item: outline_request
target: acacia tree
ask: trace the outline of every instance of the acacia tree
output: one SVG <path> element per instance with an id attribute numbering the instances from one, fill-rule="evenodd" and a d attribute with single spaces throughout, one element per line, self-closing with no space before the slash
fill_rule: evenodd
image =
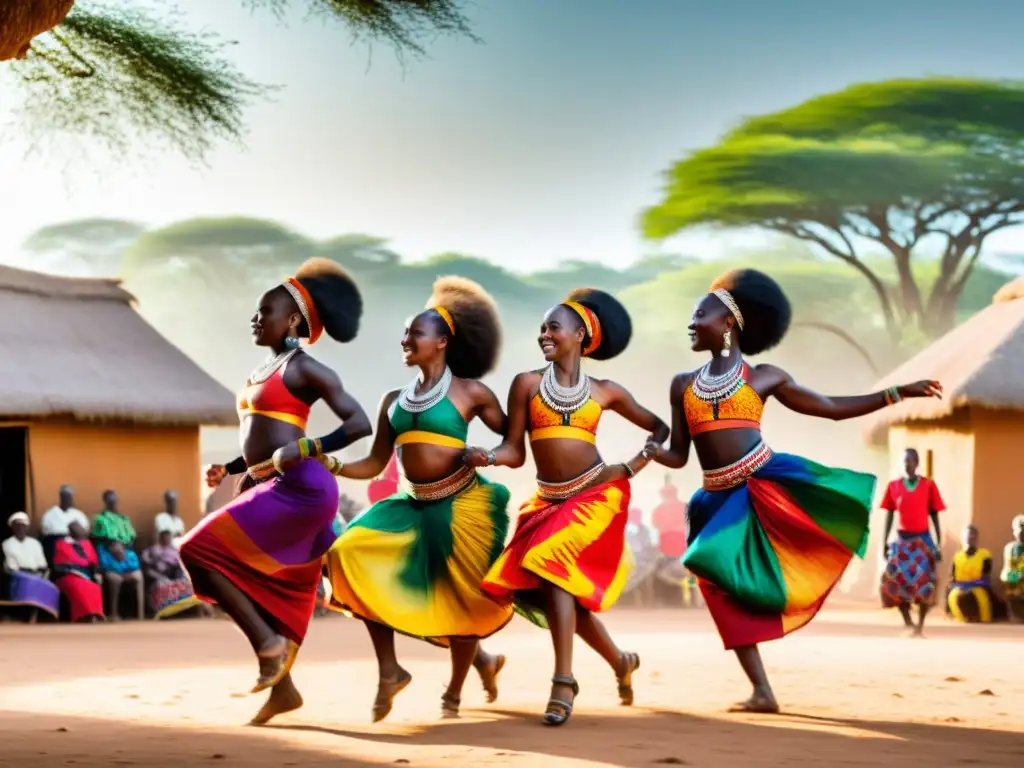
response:
<path id="1" fill-rule="evenodd" d="M 715 146 L 694 152 L 667 170 L 663 200 L 642 215 L 642 229 L 648 238 L 660 240 L 696 225 L 765 228 L 807 241 L 861 272 L 877 296 L 890 335 L 897 341 L 914 328 L 933 338 L 954 325 L 958 299 L 977 264 L 986 238 L 994 232 L 1024 222 L 1024 90 L 1019 83 L 940 78 L 861 84 L 770 115 L 748 119 Z M 939 246 L 938 274 L 927 287 L 914 266 L 932 246 Z M 880 249 L 892 260 L 889 275 L 864 257 Z"/>
<path id="2" fill-rule="evenodd" d="M 141 144 L 163 143 L 197 161 L 203 159 L 217 140 L 240 140 L 244 134 L 244 107 L 273 90 L 248 78 L 223 55 L 230 42 L 224 35 L 191 32 L 172 6 L 158 14 L 131 0 L 105 3 L 97 0 L 0 0 L 0 58 L 25 96 L 18 116 L 21 132 L 36 139 L 57 132 L 100 139 L 119 152 Z M 236 0 L 245 6 L 282 16 L 291 6 L 304 7 L 312 16 L 341 21 L 354 37 L 390 44 L 400 57 L 424 54 L 424 39 L 437 33 L 473 36 L 460 9 L 462 0 Z"/>

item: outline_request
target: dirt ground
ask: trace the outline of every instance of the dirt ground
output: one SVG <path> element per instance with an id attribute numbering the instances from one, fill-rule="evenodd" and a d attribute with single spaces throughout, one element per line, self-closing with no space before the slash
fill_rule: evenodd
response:
<path id="1" fill-rule="evenodd" d="M 547 634 L 518 620 L 486 645 L 509 656 L 498 702 L 486 706 L 475 675 L 467 682 L 461 720 L 441 721 L 436 713 L 447 670 L 444 652 L 410 640 L 400 640 L 400 652 L 414 679 L 385 723 L 368 723 L 377 674 L 368 640 L 360 624 L 336 615 L 315 621 L 294 673 L 307 705 L 267 728 L 243 726 L 262 701 L 246 693 L 256 672 L 242 637 L 227 620 L 187 620 L 90 626 L 0 626 L 0 766 L 303 766 L 577 766 L 840 766 L 901 764 L 1019 766 L 1024 764 L 1024 670 L 1024 627 L 953 627 L 938 619 L 924 641 L 900 638 L 893 614 L 832 610 L 803 632 L 764 647 L 764 657 L 786 714 L 774 717 L 727 714 L 725 708 L 749 692 L 733 657 L 724 652 L 704 611 L 619 611 L 606 618 L 621 646 L 641 652 L 643 665 L 635 679 L 636 707 L 618 707 L 612 674 L 588 648 L 580 647 L 575 667 L 582 687 L 575 715 L 563 729 L 544 728 L 537 720 L 547 696 L 551 657 Z"/>

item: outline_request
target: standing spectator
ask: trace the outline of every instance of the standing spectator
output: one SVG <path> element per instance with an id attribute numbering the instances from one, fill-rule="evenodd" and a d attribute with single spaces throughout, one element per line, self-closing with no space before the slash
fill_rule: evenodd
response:
<path id="1" fill-rule="evenodd" d="M 166 532 L 170 533 L 172 539 L 184 535 L 186 528 L 183 520 L 177 513 L 178 498 L 176 490 L 167 490 L 164 495 L 164 510 L 155 516 L 155 541 L 159 542 L 162 533 Z"/>
<path id="2" fill-rule="evenodd" d="M 933 481 L 918 474 L 919 456 L 915 448 L 908 448 L 904 455 L 904 476 L 889 483 L 880 507 L 887 512 L 883 535 L 883 544 L 889 556 L 881 581 L 881 599 L 884 608 L 897 607 L 909 632 L 916 637 L 922 637 L 926 615 L 936 599 L 936 564 L 941 558 L 941 531 L 938 514 L 946 508 L 937 487 Z M 897 515 L 897 539 L 890 544 L 888 540 Z M 918 620 L 915 626 L 911 616 L 911 607 L 918 606 Z M 934 539 L 929 530 L 929 522 L 935 533 Z"/>
<path id="3" fill-rule="evenodd" d="M 89 520 L 85 513 L 75 507 L 73 488 L 69 485 L 62 485 L 59 491 L 59 503 L 45 512 L 41 520 L 41 537 L 44 550 L 48 561 L 52 562 L 54 550 L 57 542 L 70 534 L 70 523 L 77 523 L 88 532 Z"/>
<path id="4" fill-rule="evenodd" d="M 133 589 L 138 618 L 144 618 L 145 605 L 143 576 L 138 556 L 133 547 L 136 537 L 136 532 L 129 518 L 117 510 L 118 499 L 114 490 L 106 490 L 103 495 L 104 509 L 96 518 L 93 525 L 93 533 L 109 604 L 108 618 L 114 621 L 120 620 L 120 604 L 123 589 Z"/>
<path id="5" fill-rule="evenodd" d="M 28 535 L 30 520 L 26 513 L 19 511 L 8 517 L 8 523 L 13 535 L 2 542 L 4 561 L 4 582 L 3 597 L 6 604 L 27 608 L 27 620 L 34 624 L 39 608 L 55 617 L 59 618 L 59 590 L 47 579 L 48 567 L 41 542 Z"/>

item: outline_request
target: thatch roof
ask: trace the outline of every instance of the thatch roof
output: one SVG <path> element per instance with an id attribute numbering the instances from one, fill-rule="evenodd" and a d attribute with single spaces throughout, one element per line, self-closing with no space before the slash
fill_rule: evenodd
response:
<path id="1" fill-rule="evenodd" d="M 976 314 L 887 375 L 877 385 L 878 389 L 925 379 L 940 380 L 944 389 L 943 399 L 925 398 L 906 401 L 867 417 L 866 437 L 872 442 L 881 441 L 888 427 L 901 423 L 941 419 L 967 407 L 997 410 L 1024 410 L 1024 278 L 1019 278 L 1006 285 L 995 294 L 992 304 Z"/>
<path id="2" fill-rule="evenodd" d="M 168 425 L 233 425 L 237 423 L 232 394 L 156 331 L 133 309 L 133 298 L 116 280 L 65 278 L 0 266 L 0 354 L 6 362 L 4 376 L 0 377 L 0 418 L 70 417 L 79 420 L 97 420 Z"/>

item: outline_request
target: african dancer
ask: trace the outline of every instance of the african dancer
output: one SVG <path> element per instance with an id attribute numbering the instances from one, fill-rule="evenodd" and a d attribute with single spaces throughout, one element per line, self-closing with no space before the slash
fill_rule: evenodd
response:
<path id="1" fill-rule="evenodd" d="M 344 390 L 337 375 L 298 347 L 302 338 L 313 345 L 324 331 L 338 342 L 350 342 L 356 336 L 363 305 L 356 284 L 334 262 L 314 258 L 302 265 L 293 277 L 262 295 L 251 321 L 254 344 L 270 349 L 270 357 L 252 373 L 239 397 L 242 457 L 207 470 L 207 482 L 215 487 L 228 475 L 245 474 L 239 497 L 207 517 L 181 541 L 180 552 L 198 597 L 217 604 L 232 618 L 250 642 L 259 662 L 259 674 L 253 693 L 271 688 L 270 698 L 252 722 L 262 725 L 278 714 L 300 708 L 302 701 L 289 672 L 314 610 L 323 556 L 334 541 L 332 526 L 338 508 L 339 492 L 334 473 L 339 463 L 328 454 L 371 434 L 370 422 L 360 405 Z M 304 436 L 311 405 L 322 399 L 343 423 L 336 431 L 315 440 Z"/>
<path id="2" fill-rule="evenodd" d="M 811 621 L 853 557 L 863 555 L 875 482 L 874 476 L 824 466 L 800 457 L 772 452 L 763 441 L 760 425 L 765 402 L 773 396 L 785 407 L 805 415 L 841 421 L 868 414 L 906 398 L 941 396 L 939 382 L 924 381 L 867 395 L 843 397 L 824 396 L 799 385 L 784 370 L 765 364 L 750 366 L 742 358 L 772 349 L 782 340 L 790 324 L 791 306 L 776 281 L 756 270 L 736 270 L 719 277 L 695 309 L 689 329 L 693 351 L 710 352 L 711 360 L 698 370 L 677 375 L 671 383 L 672 437 L 669 449 L 660 449 L 655 460 L 674 469 L 686 465 L 692 441 L 703 472 L 703 485 L 688 503 L 689 541 L 683 563 L 696 577 L 726 649 L 734 650 L 753 688 L 753 696 L 736 708 L 742 711 L 773 713 L 779 710 L 760 658 L 758 644 L 784 636 Z"/>
<path id="3" fill-rule="evenodd" d="M 495 602 L 481 591 L 479 582 L 502 549 L 508 526 L 508 491 L 504 486 L 489 482 L 462 461 L 469 424 L 475 417 L 502 436 L 508 419 L 492 391 L 479 380 L 497 363 L 502 332 L 493 299 L 476 283 L 455 276 L 437 280 L 426 309 L 411 319 L 401 341 L 406 366 L 418 368 L 418 374 L 406 388 L 388 393 L 381 402 L 377 432 L 369 457 L 342 465 L 341 476 L 368 480 L 382 474 L 396 448 L 403 476 L 398 493 L 380 501 L 351 522 L 326 557 L 334 607 L 364 620 L 378 659 L 379 684 L 371 715 L 376 723 L 389 715 L 395 696 L 413 680 L 396 658 L 395 631 L 450 649 L 452 667 L 450 681 L 441 701 L 442 716 L 458 717 L 463 685 L 471 665 L 477 668 L 490 702 L 497 698 L 497 678 L 505 659 L 484 653 L 478 641 L 500 630 L 512 617 L 512 608 Z"/>
<path id="4" fill-rule="evenodd" d="M 668 438 L 668 426 L 636 402 L 630 393 L 614 382 L 591 378 L 581 370 L 582 357 L 607 361 L 625 350 L 631 336 L 631 319 L 623 306 L 608 293 L 580 288 L 544 316 L 538 341 L 548 366 L 515 376 L 508 399 L 509 426 L 506 440 L 494 450 L 467 448 L 467 465 L 521 467 L 526 460 L 525 435 L 529 435 L 537 472 L 537 493 L 522 506 L 513 538 L 483 581 L 484 590 L 503 602 L 514 601 L 518 611 L 551 632 L 555 658 L 550 698 L 542 722 L 558 727 L 569 720 L 580 688 L 573 674 L 573 634 L 577 634 L 606 660 L 616 675 L 621 703 L 628 705 L 633 702 L 632 675 L 641 663 L 638 654 L 620 651 L 594 613 L 610 608 L 621 595 L 632 567 L 624 543 L 630 497 L 630 478 L 647 465 L 658 444 Z M 623 464 L 606 465 L 596 447 L 598 424 L 603 411 L 611 409 L 650 434 L 642 452 Z"/>
<path id="5" fill-rule="evenodd" d="M 936 601 L 936 564 L 941 558 L 941 528 L 938 514 L 946 508 L 937 486 L 931 479 L 918 475 L 919 457 L 915 448 L 908 448 L 904 454 L 904 477 L 888 483 L 881 506 L 886 512 L 883 540 L 887 554 L 886 566 L 881 578 L 880 592 L 883 608 L 897 607 L 911 636 L 922 638 L 926 614 Z M 895 519 L 897 522 L 897 539 L 889 545 L 889 539 Z M 917 624 L 912 621 L 911 608 L 916 605 L 918 609 Z M 929 529 L 929 522 L 934 532 L 934 539 Z"/>

